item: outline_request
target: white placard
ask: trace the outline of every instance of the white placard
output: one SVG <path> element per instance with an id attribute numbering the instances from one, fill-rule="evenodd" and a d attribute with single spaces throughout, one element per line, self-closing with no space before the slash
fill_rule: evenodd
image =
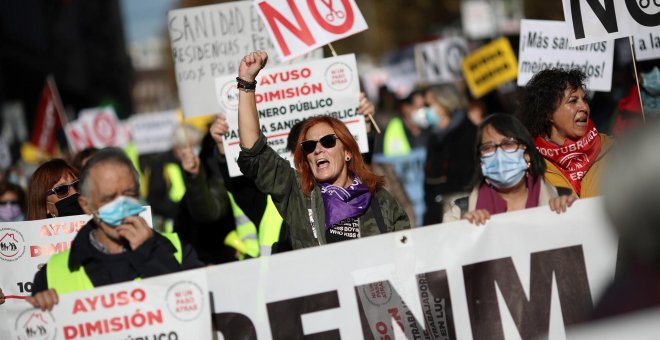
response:
<path id="1" fill-rule="evenodd" d="M 660 28 L 657 31 L 634 35 L 633 39 L 635 50 L 635 56 L 637 61 L 642 61 L 649 60 L 660 59 Z"/>
<path id="2" fill-rule="evenodd" d="M 322 332 L 346 339 L 381 338 L 401 339 L 426 338 L 444 339 L 501 338 L 530 338 L 550 332 L 550 339 L 564 339 L 564 323 L 571 323 L 587 314 L 614 274 L 617 250 L 616 238 L 604 216 L 601 198 L 579 200 L 563 214 L 552 213 L 547 206 L 494 216 L 485 226 L 478 227 L 464 221 L 425 227 L 308 249 L 247 261 L 208 268 L 209 286 L 213 294 L 215 310 L 214 319 L 225 338 L 240 338 L 254 331 L 259 339 L 291 339 Z M 487 329 L 492 333 L 474 335 Z"/>
<path id="3" fill-rule="evenodd" d="M 269 65 L 277 65 L 281 63 L 266 29 L 251 1 L 235 1 L 226 3 L 172 10 L 168 14 L 168 25 L 179 95 L 184 115 L 188 117 L 220 113 L 220 109 L 215 98 L 213 78 L 237 73 L 240 60 L 247 53 L 256 50 L 264 50 L 272 56 Z M 322 50 L 318 49 L 307 55 L 301 56 L 299 60 L 317 59 L 322 57 Z"/>
<path id="4" fill-rule="evenodd" d="M 363 31 L 369 28 L 354 0 L 291 1 L 287 0 L 259 0 L 254 2 L 259 14 L 269 32 L 271 39 L 275 42 L 280 56 L 284 61 L 307 53 L 314 49 L 332 42 Z"/>
<path id="5" fill-rule="evenodd" d="M 0 274 L 0 287 L 9 299 L 21 299 L 31 294 L 34 276 L 53 254 L 69 249 L 73 240 L 77 233 L 90 219 L 92 215 L 78 215 L 40 220 L 16 222 L 0 222 Z M 151 209 L 148 205 L 146 210 L 140 214 L 152 227 Z M 12 300 L 8 300 L 9 305 Z"/>
<path id="6" fill-rule="evenodd" d="M 117 147 L 124 147 L 130 140 L 130 132 L 117 118 L 115 111 L 112 107 L 101 107 L 95 108 L 85 109 L 80 112 L 78 120 L 69 122 L 65 127 L 65 131 L 68 139 L 74 151 L 79 151 L 89 147 L 103 148 L 112 146 Z"/>
<path id="7" fill-rule="evenodd" d="M 453 37 L 415 45 L 415 57 L 420 81 L 430 84 L 437 84 L 453 82 L 462 78 L 462 73 L 461 62 L 467 53 L 467 41 L 463 38 L 457 37 Z"/>
<path id="8" fill-rule="evenodd" d="M 359 83 L 355 57 L 353 54 L 301 63 L 264 70 L 257 77 L 256 99 L 261 129 L 267 138 L 270 146 L 283 157 L 291 160 L 291 155 L 285 149 L 288 135 L 291 127 L 300 121 L 311 116 L 328 115 L 342 120 L 355 137 L 361 152 L 368 152 L 368 147 L 364 117 L 357 112 L 359 93 Z M 238 177 L 241 173 L 236 163 L 240 150 L 238 130 L 238 93 L 235 76 L 216 78 L 217 99 L 227 116 L 230 132 L 224 136 L 225 151 L 230 175 Z"/>
<path id="9" fill-rule="evenodd" d="M 647 32 L 658 32 L 660 25 L 660 2 L 652 0 L 601 0 L 597 1 L 585 0 L 563 0 L 564 17 L 569 26 L 569 36 L 571 40 L 571 45 L 579 45 L 606 40 L 611 40 Z"/>
<path id="10" fill-rule="evenodd" d="M 611 90 L 614 47 L 614 41 L 602 41 L 573 47 L 569 46 L 569 28 L 565 22 L 557 21 L 533 20 L 522 20 L 519 49 L 518 78 L 517 82 L 519 86 L 523 86 L 538 72 L 544 69 L 553 68 L 571 69 L 576 68 L 581 69 L 587 76 L 586 82 L 589 90 L 608 92 Z"/>
<path id="11" fill-rule="evenodd" d="M 50 311 L 34 310 L 26 301 L 10 306 L 8 310 L 2 311 L 2 328 L 13 339 L 127 339 L 213 339 L 206 273 L 204 269 L 198 269 L 136 281 L 106 286 L 90 290 L 72 293 L 59 296 L 59 303 Z"/>
<path id="12" fill-rule="evenodd" d="M 131 135 L 136 147 L 138 154 L 143 154 L 169 151 L 172 147 L 172 135 L 174 130 L 178 124 L 178 115 L 176 111 L 168 111 L 166 112 L 138 114 L 129 117 L 128 124 L 131 130 Z"/>

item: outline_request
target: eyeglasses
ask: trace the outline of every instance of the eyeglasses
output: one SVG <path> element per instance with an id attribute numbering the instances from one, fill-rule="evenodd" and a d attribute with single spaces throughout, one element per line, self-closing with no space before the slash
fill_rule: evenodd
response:
<path id="1" fill-rule="evenodd" d="M 503 141 L 499 144 L 489 143 L 484 144 L 480 144 L 478 148 L 479 152 L 482 157 L 487 157 L 493 155 L 498 147 L 502 149 L 504 152 L 511 153 L 515 152 L 521 147 L 521 143 L 515 139 L 511 138 Z"/>
<path id="2" fill-rule="evenodd" d="M 72 187 L 77 190 L 78 180 L 76 180 L 72 182 L 71 183 L 59 185 L 47 191 L 47 196 L 55 194 L 58 198 L 62 198 L 67 197 L 70 191 L 71 186 Z"/>
<path id="3" fill-rule="evenodd" d="M 300 143 L 304 154 L 306 155 L 313 152 L 316 148 L 318 141 L 324 148 L 329 149 L 335 147 L 337 139 L 337 136 L 334 134 L 330 134 L 320 138 L 319 140 L 306 140 Z"/>

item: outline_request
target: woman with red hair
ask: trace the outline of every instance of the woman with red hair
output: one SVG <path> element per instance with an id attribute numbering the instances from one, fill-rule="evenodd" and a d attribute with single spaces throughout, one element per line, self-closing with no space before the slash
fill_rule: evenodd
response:
<path id="1" fill-rule="evenodd" d="M 245 176 L 252 178 L 259 189 L 271 196 L 280 213 L 290 226 L 291 240 L 294 249 L 314 246 L 410 228 L 410 222 L 404 210 L 383 187 L 384 180 L 370 171 L 360 154 L 357 143 L 345 125 L 339 120 L 331 117 L 321 116 L 310 118 L 303 125 L 294 154 L 295 171 L 290 164 L 267 145 L 267 140 L 260 130 L 254 90 L 258 73 L 266 64 L 268 56 L 265 52 L 259 51 L 247 55 L 240 61 L 238 82 L 240 91 L 238 117 L 240 142 L 242 150 L 238 159 L 238 165 Z"/>

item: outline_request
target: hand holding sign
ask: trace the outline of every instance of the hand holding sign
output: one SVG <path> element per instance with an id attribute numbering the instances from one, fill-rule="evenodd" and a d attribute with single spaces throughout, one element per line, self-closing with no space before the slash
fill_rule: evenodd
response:
<path id="1" fill-rule="evenodd" d="M 42 309 L 40 310 L 46 311 L 46 310 L 50 311 L 55 305 L 59 303 L 59 298 L 57 292 L 53 289 L 47 289 L 49 290 L 42 291 L 30 297 L 27 297 L 26 300 L 29 303 L 35 308 Z"/>
<path id="2" fill-rule="evenodd" d="M 220 154 L 224 155 L 224 151 L 223 136 L 229 132 L 229 127 L 225 113 L 220 113 L 209 129 L 211 136 L 215 142 Z"/>
<path id="3" fill-rule="evenodd" d="M 268 56 L 266 52 L 262 51 L 255 51 L 248 54 L 242 58 L 239 67 L 239 77 L 244 80 L 250 82 L 254 82 L 260 70 L 264 68 L 267 64 Z"/>

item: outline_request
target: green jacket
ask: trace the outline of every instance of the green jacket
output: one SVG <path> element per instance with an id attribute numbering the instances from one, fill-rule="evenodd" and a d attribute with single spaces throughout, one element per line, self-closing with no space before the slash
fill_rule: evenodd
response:
<path id="1" fill-rule="evenodd" d="M 253 180 L 258 188 L 265 193 L 270 194 L 278 210 L 290 227 L 290 233 L 293 248 L 298 249 L 326 244 L 325 235 L 325 210 L 320 190 L 317 185 L 311 193 L 309 197 L 305 197 L 302 191 L 298 175 L 287 160 L 280 157 L 272 148 L 268 147 L 266 137 L 262 134 L 251 149 L 242 148 L 237 161 L 242 173 Z M 373 211 L 373 203 L 378 203 L 388 232 L 396 231 L 410 228 L 410 222 L 404 210 L 388 191 L 384 189 L 379 189 L 372 199 L 369 209 L 359 218 L 360 228 L 361 237 L 381 234 Z"/>

